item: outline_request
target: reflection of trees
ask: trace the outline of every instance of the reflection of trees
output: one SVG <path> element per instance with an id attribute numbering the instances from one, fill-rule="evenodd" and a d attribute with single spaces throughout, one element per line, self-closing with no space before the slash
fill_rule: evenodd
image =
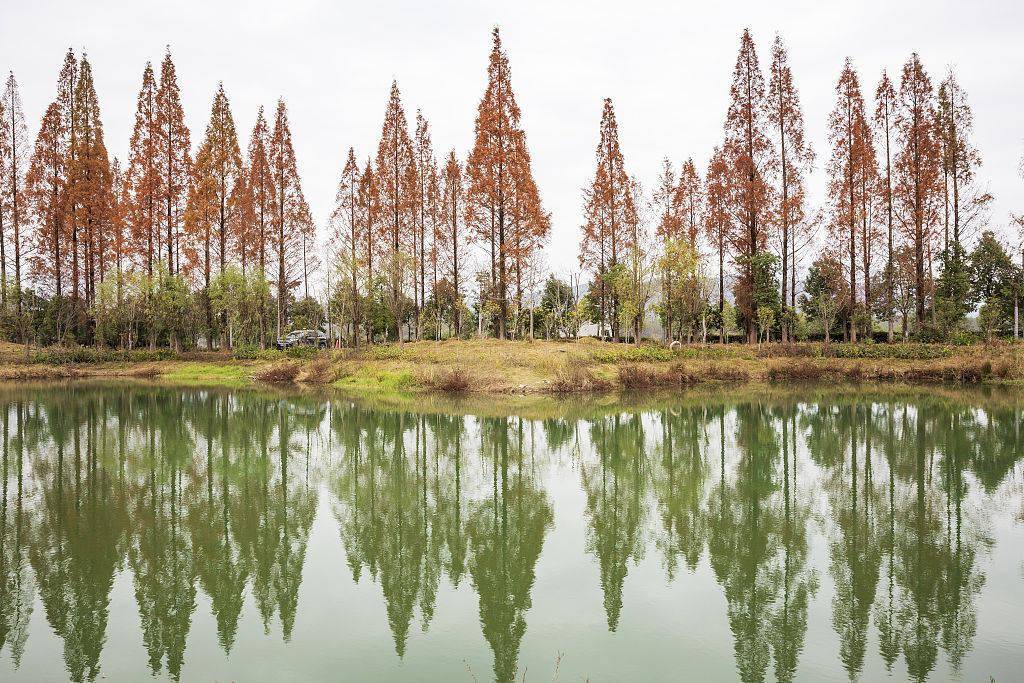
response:
<path id="1" fill-rule="evenodd" d="M 13 441 L 10 432 L 11 406 L 3 406 L 3 419 L 2 468 L 0 472 L 2 479 L 2 499 L 0 503 L 0 653 L 9 645 L 11 657 L 16 669 L 19 665 L 26 643 L 35 587 L 29 568 L 29 547 L 26 543 L 27 527 L 24 500 L 25 489 L 24 466 L 24 404 L 20 402 L 13 406 L 16 424 Z"/>
<path id="2" fill-rule="evenodd" d="M 903 439 L 905 459 L 911 463 L 913 476 L 902 498 L 896 500 L 894 551 L 895 556 L 894 577 L 898 593 L 896 620 L 909 674 L 914 680 L 924 680 L 934 668 L 940 646 L 946 652 L 951 668 L 957 671 L 964 655 L 970 649 L 976 628 L 973 600 L 985 579 L 974 567 L 975 543 L 984 539 L 967 536 L 963 529 L 963 500 L 967 490 L 962 471 L 966 464 L 962 461 L 957 443 L 963 415 L 945 410 L 936 415 L 931 406 L 919 407 Z M 947 448 L 938 472 L 933 471 L 935 447 L 928 428 L 937 420 L 946 421 L 953 434 L 946 437 Z M 928 485 L 935 473 L 941 478 L 941 492 Z"/>
<path id="3" fill-rule="evenodd" d="M 629 561 L 638 562 L 643 556 L 642 526 L 645 520 L 644 500 L 647 470 L 644 448 L 644 433 L 640 415 L 616 415 L 593 422 L 590 429 L 591 443 L 600 461 L 596 464 L 586 463 L 581 465 L 582 484 L 586 493 L 589 527 L 588 550 L 597 556 L 608 626 L 612 631 L 616 630 L 622 606 L 622 592 Z"/>
<path id="4" fill-rule="evenodd" d="M 540 555 L 546 533 L 554 518 L 547 496 L 536 486 L 532 463 L 525 463 L 521 438 L 510 463 L 509 427 L 507 417 L 482 420 L 482 453 L 491 463 L 491 494 L 487 499 L 471 504 L 466 527 L 469 541 L 469 569 L 473 584 L 479 596 L 480 619 L 484 635 L 494 654 L 494 674 L 497 681 L 512 681 L 516 675 L 519 647 L 526 628 L 524 615 L 530 606 L 535 567 Z"/>
<path id="5" fill-rule="evenodd" d="M 664 555 L 669 580 L 673 579 L 677 570 L 677 558 L 682 557 L 691 572 L 695 570 L 707 538 L 707 522 L 704 507 L 709 467 L 702 447 L 712 415 L 703 406 L 683 408 L 677 411 L 667 410 L 661 413 L 662 442 L 660 449 L 660 466 L 655 469 L 653 487 L 656 494 L 663 529 L 657 542 Z"/>
<path id="6" fill-rule="evenodd" d="M 195 552 L 196 573 L 201 587 L 210 597 L 220 644 L 229 653 L 233 644 L 243 603 L 243 592 L 249 576 L 249 569 L 242 554 L 241 546 L 231 532 L 230 503 L 238 495 L 236 471 L 231 460 L 231 429 L 248 435 L 248 431 L 231 424 L 229 399 L 227 395 L 212 395 L 199 402 L 203 415 L 197 417 L 196 426 L 203 436 L 204 476 L 196 478 L 189 494 L 188 522 L 191 532 L 191 542 Z"/>
<path id="7" fill-rule="evenodd" d="M 786 405 L 781 416 L 783 521 L 781 542 L 782 558 L 775 571 L 776 577 L 781 580 L 781 591 L 772 616 L 770 630 L 777 681 L 790 681 L 794 678 L 807 629 L 809 604 L 817 589 L 817 574 L 808 564 L 809 547 L 807 537 L 807 530 L 810 514 L 810 506 L 798 496 L 797 477 L 796 410 Z"/>
<path id="8" fill-rule="evenodd" d="M 298 476 L 294 472 L 308 472 L 308 450 L 297 442 L 293 409 L 286 401 L 255 398 L 252 405 L 245 406 L 241 415 L 250 416 L 239 427 L 247 430 L 255 449 L 243 448 L 238 466 L 240 481 L 236 502 L 237 515 L 236 536 L 251 578 L 253 596 L 265 628 L 268 632 L 270 620 L 277 614 L 285 641 L 290 638 L 295 621 L 299 589 L 308 538 L 315 514 L 317 497 L 305 474 Z"/>
<path id="9" fill-rule="evenodd" d="M 34 582 L 52 630 L 62 639 L 68 677 L 77 681 L 99 677 L 99 659 L 105 640 L 109 596 L 115 573 L 125 565 L 132 571 L 142 637 L 152 671 L 179 678 L 198 585 L 210 596 L 222 646 L 230 650 L 242 608 L 245 583 L 254 576 L 253 591 L 265 620 L 278 612 L 286 638 L 293 625 L 306 541 L 315 509 L 315 490 L 296 471 L 308 471 L 308 459 L 295 463 L 301 439 L 293 438 L 293 423 L 310 434 L 324 409 L 306 411 L 293 418 L 290 404 L 254 395 L 214 395 L 200 391 L 75 388 L 66 391 L 30 392 L 26 401 L 10 398 L 3 409 L 2 507 L 0 511 L 0 648 L 9 641 L 15 666 L 22 653 Z M 276 449 L 266 447 L 276 434 Z M 255 522 L 249 535 L 246 521 Z"/>
<path id="10" fill-rule="evenodd" d="M 806 630 L 809 595 L 815 590 L 815 576 L 807 567 L 806 523 L 809 512 L 796 496 L 791 477 L 787 411 L 783 413 L 781 423 L 785 431 L 777 430 L 770 407 L 756 402 L 736 406 L 736 443 L 739 455 L 733 484 L 727 483 L 723 443 L 720 484 L 709 500 L 709 550 L 712 567 L 725 592 L 730 626 L 734 637 L 737 668 L 742 681 L 764 681 L 773 651 L 777 677 L 781 680 L 792 679 Z M 720 439 L 725 439 L 725 418 L 723 413 L 719 420 Z M 776 478 L 780 456 L 782 460 L 782 482 Z M 780 441 L 786 446 L 780 455 Z"/>
<path id="11" fill-rule="evenodd" d="M 105 638 L 109 597 L 115 572 L 120 562 L 119 552 L 123 527 L 123 494 L 117 481 L 111 478 L 102 463 L 106 456 L 107 439 L 101 412 L 105 407 L 97 400 L 85 400 L 74 394 L 60 405 L 47 405 L 46 416 L 55 448 L 38 461 L 37 474 L 42 491 L 41 505 L 33 525 L 30 556 L 41 600 L 49 623 L 64 644 L 64 659 L 71 680 L 93 680 L 99 675 L 99 658 Z"/>
<path id="12" fill-rule="evenodd" d="M 172 400 L 157 405 L 153 396 L 154 404 L 147 413 L 147 439 L 140 467 L 144 474 L 144 481 L 137 493 L 134 511 L 135 542 L 129 553 L 129 561 L 135 577 L 135 594 L 142 624 L 143 640 L 148 653 L 151 671 L 155 674 L 161 671 L 166 662 L 167 673 L 176 679 L 180 676 L 196 593 L 192 540 L 185 527 L 184 478 L 189 454 L 192 449 L 192 439 L 182 427 L 181 402 Z"/>
<path id="13" fill-rule="evenodd" d="M 671 580 L 681 564 L 693 571 L 706 551 L 726 601 L 740 679 L 794 678 L 817 582 L 809 557 L 808 526 L 819 480 L 827 497 L 828 567 L 836 588 L 831 614 L 842 662 L 853 679 L 864 667 L 872 622 L 877 632 L 880 656 L 890 670 L 902 657 L 912 680 L 931 676 L 941 656 L 955 673 L 963 666 L 978 629 L 975 603 L 984 582 L 980 557 L 992 543 L 982 523 L 985 504 L 1018 463 L 1019 409 L 1003 402 L 981 408 L 938 395 L 876 401 L 850 396 L 798 405 L 784 399 L 731 403 L 686 400 L 656 414 L 624 413 L 586 420 L 487 418 L 380 411 L 312 398 L 158 388 L 83 387 L 7 390 L 0 411 L 0 647 L 18 667 L 34 598 L 60 642 L 69 679 L 98 679 L 113 579 L 120 570 L 130 571 L 151 670 L 180 678 L 198 590 L 209 595 L 222 649 L 232 650 L 248 588 L 267 632 L 277 618 L 285 640 L 293 633 L 308 538 L 317 504 L 318 463 L 310 460 L 330 407 L 330 436 L 339 455 L 330 481 L 341 538 L 354 579 L 367 574 L 380 583 L 397 652 L 403 654 L 416 612 L 424 630 L 430 625 L 443 573 L 456 585 L 467 576 L 478 596 L 481 629 L 494 654 L 494 678 L 510 681 L 516 674 L 536 567 L 554 511 L 539 479 L 533 453 L 572 448 L 586 498 L 587 550 L 597 560 L 609 629 L 618 628 L 628 563 L 641 559 L 649 523 Z M 643 424 L 661 418 L 648 461 Z M 650 485 L 658 516 L 648 519 L 646 486 Z M 479 445 L 465 431 L 479 425 Z"/>
<path id="14" fill-rule="evenodd" d="M 364 566 L 374 579 L 380 581 L 386 604 L 388 619 L 398 655 L 403 656 L 414 611 L 419 605 L 425 626 L 432 615 L 440 569 L 440 544 L 444 539 L 436 532 L 432 496 L 428 498 L 428 454 L 425 424 L 422 418 L 400 413 L 388 413 L 378 416 L 353 417 L 342 422 L 342 443 L 348 447 L 343 471 L 335 484 L 335 494 L 341 503 L 336 512 L 353 576 L 357 581 Z M 407 431 L 413 431 L 412 462 L 406 448 Z M 365 430 L 365 439 L 358 436 Z"/>
<path id="15" fill-rule="evenodd" d="M 491 464 L 490 493 L 484 500 L 470 501 L 466 484 L 465 419 L 457 416 L 423 416 L 393 412 L 369 412 L 355 408 L 332 415 L 332 430 L 344 455 L 332 486 L 337 501 L 335 513 L 354 580 L 359 581 L 364 571 L 381 584 L 397 653 L 403 656 L 414 611 L 419 608 L 424 630 L 429 626 L 442 571 L 457 585 L 467 570 L 479 597 L 481 626 L 495 656 L 495 678 L 509 681 L 516 673 L 519 644 L 525 631 L 524 613 L 529 607 L 535 562 L 539 557 L 545 533 L 553 518 L 546 496 L 536 487 L 532 464 L 526 461 L 522 420 L 511 431 L 507 419 L 481 419 L 479 456 Z"/>
<path id="16" fill-rule="evenodd" d="M 437 502 L 437 513 L 434 525 L 436 535 L 445 548 L 444 569 L 454 585 L 458 586 L 465 572 L 468 551 L 464 517 L 466 513 L 465 470 L 463 443 L 464 419 L 460 416 L 442 416 L 433 416 L 433 426 L 435 457 L 435 494 Z"/>
<path id="17" fill-rule="evenodd" d="M 830 480 L 826 483 L 839 538 L 830 543 L 831 573 L 836 586 L 833 601 L 833 624 L 840 641 L 840 657 L 852 680 L 862 671 L 866 651 L 868 627 L 880 573 L 884 545 L 883 532 L 878 519 L 877 509 L 883 494 L 875 480 L 872 462 L 872 431 L 870 406 L 843 404 L 837 408 L 837 432 L 849 438 L 848 461 L 841 456 L 847 449 L 841 449 L 830 471 Z"/>

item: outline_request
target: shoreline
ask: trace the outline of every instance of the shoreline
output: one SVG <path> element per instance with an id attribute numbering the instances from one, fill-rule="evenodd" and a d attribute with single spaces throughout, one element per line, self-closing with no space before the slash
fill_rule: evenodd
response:
<path id="1" fill-rule="evenodd" d="M 102 380 L 132 380 L 192 386 L 228 387 L 269 386 L 341 390 L 353 394 L 529 395 L 552 397 L 646 391 L 676 391 L 698 387 L 784 386 L 820 383 L 855 386 L 864 383 L 899 384 L 911 386 L 946 385 L 1024 386 L 1024 345 L 1011 344 L 958 346 L 919 344 L 833 344 L 827 349 L 820 343 L 744 345 L 688 345 L 672 350 L 658 343 L 634 346 L 587 339 L 576 342 L 471 340 L 425 341 L 340 350 L 291 353 L 265 350 L 240 358 L 224 352 L 191 352 L 183 354 L 138 351 L 130 353 L 38 349 L 26 359 L 22 347 L 8 345 L 0 349 L 0 382 Z M 53 362 L 70 357 L 72 362 Z"/>

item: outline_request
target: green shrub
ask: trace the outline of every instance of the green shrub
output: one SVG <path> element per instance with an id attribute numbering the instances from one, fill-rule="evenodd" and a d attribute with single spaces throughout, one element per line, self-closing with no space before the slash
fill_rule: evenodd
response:
<path id="1" fill-rule="evenodd" d="M 232 351 L 232 358 L 239 360 L 255 360 L 260 358 L 262 351 L 257 345 L 238 345 Z"/>
<path id="2" fill-rule="evenodd" d="M 285 350 L 284 353 L 288 358 L 299 359 L 311 359 L 316 357 L 319 353 L 319 349 L 312 346 L 294 346 Z"/>
<path id="3" fill-rule="evenodd" d="M 624 346 L 620 348 L 602 350 L 595 353 L 593 357 L 595 361 L 603 363 L 630 362 L 663 362 L 671 360 L 677 356 L 676 352 L 660 346 L 649 345 L 637 346 Z"/>
<path id="4" fill-rule="evenodd" d="M 882 344 L 868 344 L 832 343 L 829 349 L 828 355 L 835 358 L 866 359 L 926 360 L 945 358 L 951 357 L 954 353 L 954 349 L 949 346 L 938 344 L 904 343 Z"/>

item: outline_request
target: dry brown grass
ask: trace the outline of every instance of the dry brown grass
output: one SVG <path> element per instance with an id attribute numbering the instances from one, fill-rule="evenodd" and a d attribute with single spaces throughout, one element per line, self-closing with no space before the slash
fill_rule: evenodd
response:
<path id="1" fill-rule="evenodd" d="M 994 380 L 1002 381 L 1019 379 L 1023 376 L 1015 356 L 1006 354 L 993 357 L 984 355 L 970 356 L 966 355 L 937 360 L 906 362 L 873 360 L 825 359 L 798 358 L 776 359 L 769 362 L 766 374 L 770 382 L 793 382 L 833 381 L 854 382 L 870 381 L 881 382 L 902 382 L 914 384 L 948 383 L 961 384 L 976 384 Z"/>
<path id="2" fill-rule="evenodd" d="M 271 384 L 293 383 L 300 373 L 300 365 L 292 361 L 284 361 L 259 368 L 253 375 L 253 379 L 259 382 Z"/>
<path id="3" fill-rule="evenodd" d="M 463 393 L 468 391 L 473 387 L 475 383 L 471 374 L 463 368 L 455 367 L 444 371 L 436 372 L 425 378 L 424 382 L 430 389 L 447 393 Z"/>
<path id="4" fill-rule="evenodd" d="M 745 382 L 750 380 L 750 373 L 745 369 L 736 365 L 713 362 L 709 363 L 688 363 L 678 362 L 666 368 L 632 364 L 620 366 L 618 373 L 618 383 L 623 389 L 630 390 L 658 387 L 672 387 L 687 386 L 705 382 Z"/>
<path id="5" fill-rule="evenodd" d="M 297 378 L 299 383 L 315 386 L 323 386 L 329 384 L 336 378 L 337 374 L 329 358 L 323 357 L 314 360 L 303 367 Z"/>
<path id="6" fill-rule="evenodd" d="M 629 364 L 618 367 L 618 382 L 621 387 L 628 390 L 635 390 L 660 385 L 662 378 L 662 374 L 649 367 L 633 364 Z"/>
<path id="7" fill-rule="evenodd" d="M 547 390 L 556 393 L 569 393 L 599 391 L 609 389 L 611 383 L 595 375 L 590 368 L 580 362 L 570 362 L 556 369 L 554 376 L 547 384 Z"/>

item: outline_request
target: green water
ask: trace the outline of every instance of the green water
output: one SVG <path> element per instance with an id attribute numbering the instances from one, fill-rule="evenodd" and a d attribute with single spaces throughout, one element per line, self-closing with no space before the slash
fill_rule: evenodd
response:
<path id="1" fill-rule="evenodd" d="M 1020 447 L 1024 402 L 1015 396 L 870 390 L 842 395 L 812 389 L 754 396 L 709 396 L 529 409 L 521 417 L 499 405 L 414 401 L 393 408 L 324 397 L 208 390 L 75 385 L 0 389 L 3 488 L 0 509 L 0 680 L 377 681 L 551 681 L 731 681 L 1022 680 L 1024 668 L 1024 476 Z"/>

